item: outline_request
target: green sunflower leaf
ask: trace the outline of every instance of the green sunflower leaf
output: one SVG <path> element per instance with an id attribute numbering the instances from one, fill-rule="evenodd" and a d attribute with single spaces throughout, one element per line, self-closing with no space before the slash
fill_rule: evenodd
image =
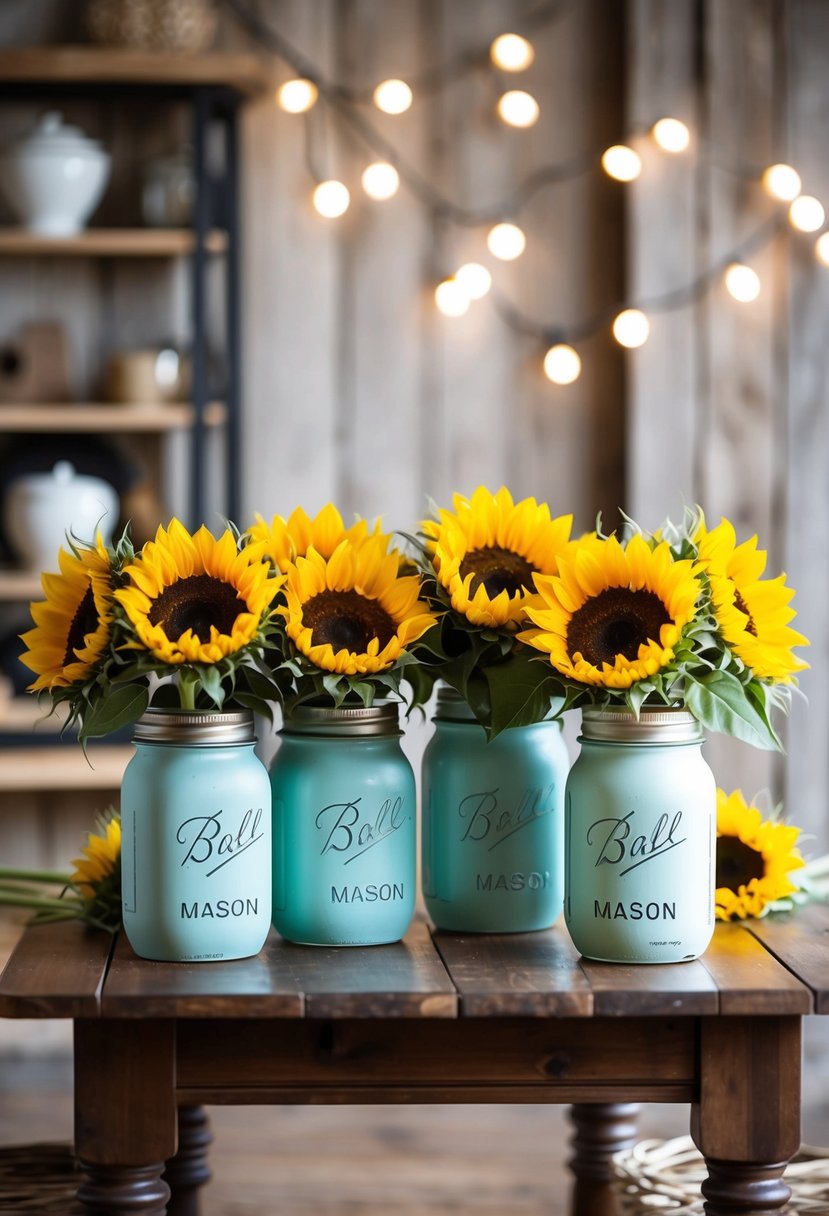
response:
<path id="1" fill-rule="evenodd" d="M 488 689 L 490 707 L 489 735 L 490 740 L 506 729 L 538 722 L 561 713 L 564 705 L 564 696 L 559 681 L 548 663 L 523 652 L 516 652 L 506 662 L 483 668 L 483 673 Z"/>
<path id="2" fill-rule="evenodd" d="M 685 690 L 685 705 L 702 723 L 707 729 L 732 735 L 756 747 L 767 750 L 779 750 L 781 745 L 768 720 L 757 708 L 747 694 L 746 689 L 734 675 L 725 671 L 715 671 L 694 681 L 689 681 Z"/>
<path id="3" fill-rule="evenodd" d="M 104 736 L 131 724 L 139 719 L 146 710 L 149 700 L 149 692 L 146 686 L 130 686 L 118 686 L 89 707 L 84 715 L 79 737 L 82 742 L 89 738 Z"/>

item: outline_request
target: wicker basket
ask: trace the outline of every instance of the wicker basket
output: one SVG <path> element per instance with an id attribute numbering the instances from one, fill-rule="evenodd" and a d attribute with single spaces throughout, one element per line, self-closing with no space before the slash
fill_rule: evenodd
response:
<path id="1" fill-rule="evenodd" d="M 668 1140 L 644 1140 L 630 1150 L 617 1154 L 614 1159 L 615 1184 L 621 1216 L 651 1216 L 655 1213 L 669 1213 L 673 1216 L 704 1216 L 700 1187 L 706 1176 L 705 1162 L 689 1136 Z M 786 1169 L 785 1178 L 792 1190 L 792 1198 L 785 1211 L 790 1216 L 829 1216 L 829 1149 L 804 1146 Z"/>
<path id="2" fill-rule="evenodd" d="M 0 1148 L 0 1212 L 20 1216 L 75 1216 L 83 1211 L 74 1198 L 81 1178 L 76 1169 L 72 1146 L 65 1144 L 30 1144 Z"/>

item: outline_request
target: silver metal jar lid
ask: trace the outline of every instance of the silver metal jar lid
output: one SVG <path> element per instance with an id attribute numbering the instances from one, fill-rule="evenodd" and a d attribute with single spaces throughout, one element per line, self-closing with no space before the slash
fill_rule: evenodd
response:
<path id="1" fill-rule="evenodd" d="M 463 697 L 451 686 L 442 683 L 438 685 L 434 716 L 435 720 L 463 722 L 478 722 L 473 712 Z"/>
<path id="2" fill-rule="evenodd" d="M 589 740 L 651 744 L 673 744 L 702 742 L 704 737 L 702 725 L 689 711 L 669 708 L 641 708 L 638 720 L 631 710 L 621 707 L 590 708 L 582 710 L 582 737 Z"/>
<path id="3" fill-rule="evenodd" d="M 399 736 L 402 732 L 399 725 L 399 704 L 395 702 L 381 702 L 370 707 L 360 706 L 337 707 L 307 704 L 297 705 L 285 719 L 282 734 L 363 737 L 376 736 Z"/>
<path id="4" fill-rule="evenodd" d="M 230 711 L 195 711 L 156 709 L 150 708 L 134 725 L 134 741 L 191 746 L 225 745 L 255 742 L 253 713 L 246 709 Z"/>

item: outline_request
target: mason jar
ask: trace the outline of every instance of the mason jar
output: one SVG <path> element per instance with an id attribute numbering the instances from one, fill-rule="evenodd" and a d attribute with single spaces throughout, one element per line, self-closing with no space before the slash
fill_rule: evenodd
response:
<path id="1" fill-rule="evenodd" d="M 405 934 L 414 912 L 416 889 L 416 795 L 413 771 L 401 749 L 398 704 L 384 703 L 368 707 L 297 706 L 286 718 L 271 769 L 274 816 L 273 873 L 273 924 L 282 936 L 294 942 L 316 945 L 373 945 L 397 941 Z"/>
<path id="2" fill-rule="evenodd" d="M 693 960 L 704 952 L 713 935 L 716 849 L 716 787 L 713 775 L 701 753 L 704 732 L 691 713 L 675 709 L 641 709 L 639 719 L 623 708 L 584 709 L 580 751 L 567 780 L 565 827 L 565 920 L 577 950 L 590 959 L 631 963 L 661 963 Z"/>
<path id="3" fill-rule="evenodd" d="M 122 905 L 124 928 L 132 947 L 140 957 L 165 961 L 204 962 L 248 957 L 260 951 L 269 930 L 271 909 L 271 800 L 267 771 L 254 752 L 253 714 L 246 710 L 227 712 L 173 711 L 149 709 L 134 727 L 135 754 L 124 773 L 121 792 L 122 850 Z"/>
<path id="4" fill-rule="evenodd" d="M 546 722 L 506 729 L 488 743 L 483 729 L 464 700 L 451 688 L 439 686 L 434 717 L 435 732 L 424 753 L 422 769 L 422 879 L 424 898 L 431 918 L 439 928 L 462 932 L 513 933 L 549 928 L 561 912 L 563 897 L 563 822 L 564 788 L 570 761 L 558 722 Z"/>

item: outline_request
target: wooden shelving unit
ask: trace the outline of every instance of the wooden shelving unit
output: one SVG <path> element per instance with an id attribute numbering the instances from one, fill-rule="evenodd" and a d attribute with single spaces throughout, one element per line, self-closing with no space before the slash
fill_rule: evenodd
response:
<path id="1" fill-rule="evenodd" d="M 0 228 L 0 256 L 33 256 L 162 258 L 189 255 L 195 250 L 195 235 L 191 229 L 112 228 L 90 228 L 72 237 L 48 237 L 16 227 Z M 208 233 L 204 248 L 210 253 L 223 253 L 227 245 L 227 235 L 219 230 Z"/>
<path id="2" fill-rule="evenodd" d="M 158 51 L 148 52 L 117 48 L 80 45 L 76 46 L 52 46 L 6 49 L 0 51 L 0 80 L 23 84 L 48 82 L 57 85 L 111 85 L 118 88 L 128 85 L 167 86 L 189 89 L 199 86 L 227 88 L 250 98 L 260 95 L 274 85 L 272 70 L 262 59 L 252 53 L 183 53 Z"/>
<path id="3" fill-rule="evenodd" d="M 0 404 L 0 432 L 54 432 L 159 433 L 189 428 L 194 420 L 194 408 L 189 403 L 145 404 L 76 403 L 75 402 L 45 404 Z M 227 419 L 224 402 L 209 402 L 204 415 L 204 425 L 209 428 L 219 427 Z"/>
<path id="4" fill-rule="evenodd" d="M 69 789 L 90 790 L 118 790 L 124 770 L 134 751 L 130 745 L 89 745 L 87 761 L 79 745 L 72 744 L 0 748 L 0 792 L 22 792 L 63 791 Z"/>

